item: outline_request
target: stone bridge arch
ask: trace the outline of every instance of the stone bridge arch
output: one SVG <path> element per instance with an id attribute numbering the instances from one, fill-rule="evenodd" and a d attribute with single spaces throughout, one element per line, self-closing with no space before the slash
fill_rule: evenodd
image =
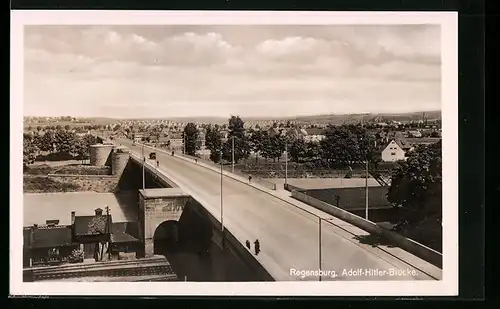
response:
<path id="1" fill-rule="evenodd" d="M 177 247 L 179 240 L 179 221 L 173 220 L 168 220 L 159 224 L 155 230 L 153 237 L 153 248 L 154 254 L 162 255 L 169 250 L 174 249 Z"/>
<path id="2" fill-rule="evenodd" d="M 178 222 L 191 196 L 184 193 L 178 188 L 161 188 L 159 189 L 151 189 L 139 190 L 139 212 L 138 216 L 142 225 L 144 243 L 145 247 L 145 257 L 151 256 L 155 253 L 154 246 L 156 233 L 159 238 L 162 234 L 161 233 L 166 226 L 175 225 L 178 233 Z M 173 222 L 177 222 L 176 224 L 171 223 Z"/>

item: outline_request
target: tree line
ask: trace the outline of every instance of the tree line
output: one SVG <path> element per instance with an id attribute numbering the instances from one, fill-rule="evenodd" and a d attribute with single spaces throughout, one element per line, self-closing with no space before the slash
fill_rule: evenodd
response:
<path id="1" fill-rule="evenodd" d="M 222 160 L 228 162 L 232 161 L 232 146 L 234 142 L 234 160 L 236 164 L 250 156 L 251 151 L 267 159 L 279 160 L 287 148 L 290 160 L 298 163 L 315 162 L 316 166 L 329 167 L 347 166 L 366 161 L 376 166 L 380 160 L 379 146 L 384 144 L 382 136 L 377 134 L 373 135 L 369 134 L 365 128 L 355 125 L 330 126 L 325 129 L 325 138 L 318 142 L 311 141 L 307 142 L 302 139 L 279 134 L 271 135 L 265 130 L 245 130 L 243 120 L 237 116 L 233 116 L 228 120 L 227 133 L 227 139 L 223 141 L 221 126 L 215 125 L 206 127 L 205 145 L 210 151 L 210 159 L 217 163 Z M 398 162 L 392 172 L 391 183 L 387 197 L 389 202 L 402 209 L 401 216 L 403 224 L 415 225 L 427 218 L 432 217 L 441 220 L 442 212 L 441 192 L 442 188 L 442 168 L 441 141 L 429 146 L 419 146 L 413 151 L 409 153 L 406 161 Z M 186 154 L 195 155 L 198 148 L 196 143 L 199 133 L 194 124 L 188 124 L 184 131 L 186 142 Z"/>
<path id="2" fill-rule="evenodd" d="M 94 144 L 102 143 L 102 139 L 91 134 L 87 134 L 80 136 L 70 130 L 61 129 L 57 130 L 50 130 L 46 131 L 42 134 L 36 132 L 33 134 L 23 134 L 23 164 L 25 165 L 32 164 L 39 155 L 43 152 L 47 154 L 54 154 L 58 153 L 63 154 L 67 154 L 82 160 L 88 159 L 89 157 L 90 146 Z"/>
<path id="3" fill-rule="evenodd" d="M 237 116 L 232 116 L 228 122 L 226 139 L 222 135 L 223 128 L 218 125 L 210 125 L 206 127 L 205 144 L 206 148 L 210 150 L 210 159 L 216 163 L 223 161 L 232 162 L 234 147 L 234 159 L 235 163 L 248 158 L 253 151 L 256 159 L 260 156 L 267 160 L 279 161 L 287 150 L 290 161 L 300 163 L 313 162 L 325 167 L 346 166 L 367 160 L 375 164 L 381 159 L 376 154 L 377 137 L 370 136 L 364 128 L 353 125 L 347 125 L 338 127 L 334 126 L 327 127 L 324 140 L 318 141 L 305 141 L 304 139 L 282 134 L 279 126 L 275 125 L 275 135 L 267 130 L 255 129 L 245 129 L 243 120 Z M 196 144 L 197 137 L 199 133 L 194 124 L 190 123 L 185 127 L 184 133 L 186 138 L 186 153 L 193 156 L 199 148 Z"/>

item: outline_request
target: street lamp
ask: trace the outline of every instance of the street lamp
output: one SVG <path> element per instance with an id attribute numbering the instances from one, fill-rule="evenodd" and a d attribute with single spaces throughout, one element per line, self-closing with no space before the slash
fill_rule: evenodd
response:
<path id="1" fill-rule="evenodd" d="M 369 205 L 368 198 L 368 160 L 366 160 L 366 166 L 365 183 L 365 219 L 368 220 L 368 203 Z"/>
<path id="2" fill-rule="evenodd" d="M 220 193 L 221 191 L 220 198 L 220 209 L 221 215 L 220 213 L 221 226 L 221 230 L 222 234 L 224 232 L 223 215 L 223 172 L 222 153 L 222 149 L 220 152 L 220 171 L 221 175 L 220 182 Z"/>
<path id="3" fill-rule="evenodd" d="M 145 164 L 146 160 L 144 152 L 144 145 L 142 145 L 143 164 L 142 165 L 142 179 L 143 191 L 145 188 Z"/>
<path id="4" fill-rule="evenodd" d="M 288 171 L 288 140 L 289 139 L 285 138 L 285 185 L 287 185 Z"/>
<path id="5" fill-rule="evenodd" d="M 319 281 L 322 281 L 321 271 L 322 269 L 322 231 L 322 218 L 320 217 L 318 217 L 319 221 L 319 228 L 318 243 L 318 247 L 319 265 Z"/>
<path id="6" fill-rule="evenodd" d="M 369 173 L 368 168 L 369 168 L 368 163 L 368 158 L 366 154 L 365 155 L 365 219 L 368 220 L 368 210 L 369 206 L 368 197 L 368 177 Z M 360 140 L 363 141 L 363 139 L 361 136 Z"/>
<path id="7" fill-rule="evenodd" d="M 235 166 L 234 153 L 235 149 L 234 148 L 234 134 L 232 137 L 232 173 L 234 173 L 234 164 Z"/>

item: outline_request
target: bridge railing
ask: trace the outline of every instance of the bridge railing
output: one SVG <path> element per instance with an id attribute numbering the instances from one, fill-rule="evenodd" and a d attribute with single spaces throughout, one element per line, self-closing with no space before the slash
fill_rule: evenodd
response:
<path id="1" fill-rule="evenodd" d="M 193 156 L 176 152 L 175 155 L 183 157 L 191 160 L 195 163 L 198 162 L 203 163 L 212 167 L 220 169 L 220 164 L 214 162 L 208 159 L 201 157 Z M 273 190 L 277 190 L 277 184 L 270 181 L 260 177 L 256 177 L 252 175 L 252 181 L 259 184 L 268 189 Z M 223 171 L 227 173 L 231 173 L 241 177 L 248 178 L 249 174 L 241 171 L 235 168 L 233 172 L 232 165 L 229 163 L 223 163 Z M 169 151 L 169 148 L 158 147 L 158 149 L 165 151 Z"/>

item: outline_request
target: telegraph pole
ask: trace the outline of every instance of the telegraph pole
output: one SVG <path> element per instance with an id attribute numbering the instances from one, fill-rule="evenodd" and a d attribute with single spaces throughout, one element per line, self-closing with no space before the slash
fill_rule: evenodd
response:
<path id="1" fill-rule="evenodd" d="M 107 233 L 109 238 L 108 241 L 108 259 L 111 260 L 111 225 L 110 210 L 108 206 L 106 206 L 107 224 Z"/>
<path id="2" fill-rule="evenodd" d="M 146 161 L 144 153 L 144 145 L 142 145 L 143 162 L 142 167 L 142 177 L 143 191 L 145 188 L 145 161 Z"/>
<path id="3" fill-rule="evenodd" d="M 183 135 L 183 153 L 185 156 L 186 152 L 186 135 L 184 130 Z"/>
<path id="4" fill-rule="evenodd" d="M 235 149 L 234 148 L 234 134 L 232 137 L 232 173 L 234 173 L 234 167 L 235 163 L 234 154 Z"/>
<path id="5" fill-rule="evenodd" d="M 288 172 L 288 140 L 286 137 L 285 142 L 285 185 L 287 184 Z"/>
<path id="6" fill-rule="evenodd" d="M 320 272 L 319 277 L 319 281 L 322 281 L 321 275 L 322 265 L 322 228 L 321 223 L 322 225 L 322 221 L 321 217 L 318 217 L 319 221 L 319 238 L 318 236 L 319 241 L 318 245 L 319 263 L 319 270 Z"/>
<path id="7" fill-rule="evenodd" d="M 368 220 L 368 185 L 368 160 L 366 160 L 366 166 L 365 183 L 365 219 Z"/>
<path id="8" fill-rule="evenodd" d="M 222 151 L 221 149 L 220 156 L 220 171 L 221 175 L 220 182 L 220 193 L 221 191 L 220 198 L 220 209 L 221 215 L 220 213 L 221 221 L 221 232 L 224 232 L 223 215 L 223 170 L 222 155 Z"/>

